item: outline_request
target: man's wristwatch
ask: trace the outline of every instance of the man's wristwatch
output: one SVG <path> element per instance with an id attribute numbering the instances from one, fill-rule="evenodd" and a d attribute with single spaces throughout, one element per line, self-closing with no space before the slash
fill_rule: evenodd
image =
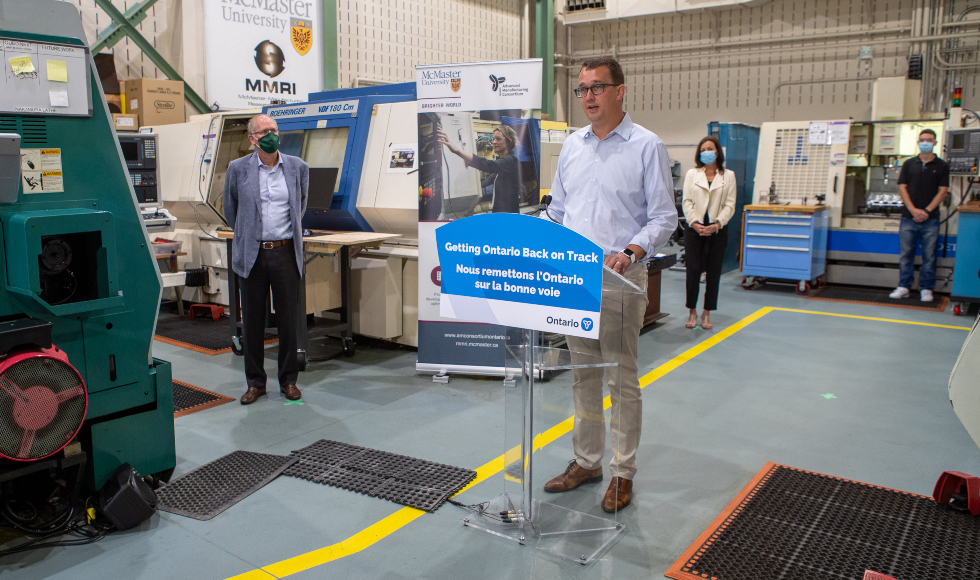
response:
<path id="1" fill-rule="evenodd" d="M 631 264 L 636 262 L 636 257 L 634 251 L 628 248 L 624 248 L 620 253 L 625 255 L 630 259 L 631 263 Z"/>

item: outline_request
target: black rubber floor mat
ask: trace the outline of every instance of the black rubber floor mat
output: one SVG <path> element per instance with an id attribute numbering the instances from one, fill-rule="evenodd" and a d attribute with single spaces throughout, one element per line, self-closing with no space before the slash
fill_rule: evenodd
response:
<path id="1" fill-rule="evenodd" d="M 296 457 L 290 457 L 243 451 L 236 451 L 193 470 L 173 480 L 158 491 L 158 509 L 168 512 L 200 520 L 209 520 L 264 486 L 297 461 Z"/>
<path id="2" fill-rule="evenodd" d="M 180 417 L 227 403 L 236 399 L 229 397 L 180 381 L 173 380 L 174 418 Z"/>
<path id="3" fill-rule="evenodd" d="M 868 569 L 902 580 L 951 579 L 980 580 L 980 518 L 956 512 L 927 497 L 770 463 L 753 479 L 665 575 L 678 580 L 713 578 L 720 580 L 860 580 Z"/>
<path id="4" fill-rule="evenodd" d="M 232 351 L 232 342 L 230 324 L 226 318 L 216 321 L 210 318 L 198 318 L 192 319 L 182 316 L 162 317 L 158 318 L 155 339 L 166 343 L 211 355 L 223 354 Z M 265 344 L 277 342 L 276 334 L 265 333 Z"/>
<path id="5" fill-rule="evenodd" d="M 944 312 L 948 302 L 948 297 L 942 296 L 935 296 L 934 302 L 923 302 L 918 299 L 919 293 L 913 290 L 908 298 L 901 299 L 889 299 L 890 290 L 886 290 L 858 287 L 836 286 L 828 286 L 817 290 L 807 299 L 857 303 L 926 310 Z"/>
<path id="6" fill-rule="evenodd" d="M 285 470 L 283 474 L 323 484 L 342 488 L 430 512 L 434 511 L 477 476 L 474 471 L 381 451 L 329 440 L 321 440 L 291 453 L 299 462 Z"/>

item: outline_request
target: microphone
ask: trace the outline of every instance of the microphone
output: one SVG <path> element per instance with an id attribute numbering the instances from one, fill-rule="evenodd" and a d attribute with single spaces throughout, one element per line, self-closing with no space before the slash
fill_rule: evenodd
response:
<path id="1" fill-rule="evenodd" d="M 546 211 L 552 200 L 552 196 L 550 194 L 542 197 L 540 201 L 539 211 Z"/>

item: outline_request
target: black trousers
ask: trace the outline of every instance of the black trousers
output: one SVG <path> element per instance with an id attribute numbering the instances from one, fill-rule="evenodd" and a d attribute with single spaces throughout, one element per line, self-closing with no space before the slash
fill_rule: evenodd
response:
<path id="1" fill-rule="evenodd" d="M 278 377 L 280 388 L 296 383 L 298 375 L 297 351 L 298 345 L 299 297 L 302 280 L 298 269 L 292 243 L 267 250 L 261 249 L 248 277 L 239 277 L 239 286 L 241 290 L 244 362 L 248 388 L 266 388 L 267 374 L 264 368 L 264 336 L 266 317 L 266 309 L 270 288 L 272 292 L 272 302 L 275 310 L 279 340 Z"/>
<path id="2" fill-rule="evenodd" d="M 725 253 L 728 243 L 728 232 L 727 225 L 711 236 L 701 236 L 692 228 L 687 228 L 685 234 L 686 284 L 686 308 L 691 309 L 696 309 L 698 300 L 701 273 L 706 271 L 706 285 L 704 301 L 704 310 L 712 311 L 717 309 L 717 301 L 720 277 Z"/>

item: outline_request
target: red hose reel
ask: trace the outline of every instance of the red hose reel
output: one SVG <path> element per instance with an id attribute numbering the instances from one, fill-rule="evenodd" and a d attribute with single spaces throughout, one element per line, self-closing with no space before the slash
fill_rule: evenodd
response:
<path id="1" fill-rule="evenodd" d="M 65 352 L 53 346 L 49 348 L 13 351 L 0 359 L 0 457 L 18 461 L 33 461 L 53 455 L 62 449 L 74 439 L 81 427 L 87 411 L 87 390 L 80 374 L 69 362 Z"/>

